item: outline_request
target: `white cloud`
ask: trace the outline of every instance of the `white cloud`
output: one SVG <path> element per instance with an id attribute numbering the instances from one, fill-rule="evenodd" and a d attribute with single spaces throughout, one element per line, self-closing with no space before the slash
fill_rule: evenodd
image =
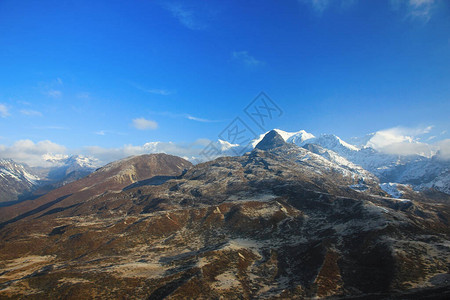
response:
<path id="1" fill-rule="evenodd" d="M 207 139 L 199 139 L 195 141 L 187 143 L 161 142 L 149 142 L 142 145 L 125 145 L 121 147 L 113 148 L 106 148 L 98 146 L 88 146 L 81 149 L 68 149 L 64 146 L 52 142 L 47 140 L 36 143 L 30 140 L 21 140 L 17 141 L 11 146 L 0 145 L 0 158 L 9 158 L 15 161 L 27 164 L 34 167 L 37 166 L 47 167 L 54 166 L 58 161 L 71 155 L 82 154 L 96 159 L 101 165 L 133 155 L 137 155 L 155 153 L 164 153 L 179 156 L 191 160 L 199 157 L 199 153 L 211 142 Z"/>
<path id="2" fill-rule="evenodd" d="M 439 148 L 439 157 L 444 158 L 442 159 L 450 160 L 450 139 L 446 139 L 437 143 L 437 144 Z"/>
<path id="3" fill-rule="evenodd" d="M 168 90 L 162 89 L 147 89 L 149 90 L 145 90 L 149 93 L 160 95 L 167 96 L 165 95 L 170 95 L 172 92 Z"/>
<path id="4" fill-rule="evenodd" d="M 102 136 L 106 135 L 106 132 L 103 130 L 101 130 L 94 133 L 97 135 L 101 135 Z"/>
<path id="5" fill-rule="evenodd" d="M 49 155 L 64 155 L 67 149 L 63 146 L 52 142 L 47 140 L 42 141 L 35 143 L 30 140 L 20 140 L 15 142 L 12 146 L 8 146 L 0 145 L 0 158 L 9 158 L 19 162 L 25 163 L 31 166 L 48 166 L 53 165 L 47 161 L 45 157 Z"/>
<path id="6" fill-rule="evenodd" d="M 17 100 L 17 103 L 23 105 L 27 106 L 31 106 L 32 104 L 31 103 L 27 101 L 23 101 L 19 100 L 18 102 Z"/>
<path id="7" fill-rule="evenodd" d="M 169 3 L 164 6 L 182 25 L 192 30 L 200 30 L 205 28 L 205 26 L 199 19 L 192 8 L 189 8 L 185 6 L 180 3 Z"/>
<path id="8" fill-rule="evenodd" d="M 186 115 L 186 117 L 187 119 L 199 122 L 210 123 L 214 122 L 218 122 L 220 121 L 214 120 L 212 120 L 200 118 L 189 115 Z"/>
<path id="9" fill-rule="evenodd" d="M 49 125 L 47 126 L 37 126 L 33 127 L 34 129 L 45 130 L 68 130 L 69 128 L 62 126 L 53 125 Z"/>
<path id="10" fill-rule="evenodd" d="M 433 13 L 437 8 L 439 0 L 410 0 L 406 1 L 396 0 L 391 0 L 391 7 L 395 10 L 400 11 L 404 14 L 407 19 L 421 21 L 425 23 L 429 21 Z"/>
<path id="11" fill-rule="evenodd" d="M 410 0 L 409 3 L 408 12 L 408 16 L 411 18 L 416 19 L 420 19 L 426 22 L 430 19 L 432 12 L 433 7 L 434 9 L 435 1 L 433 0 Z"/>
<path id="12" fill-rule="evenodd" d="M 25 115 L 30 116 L 42 116 L 42 113 L 38 111 L 32 110 L 21 110 L 20 112 Z"/>
<path id="13" fill-rule="evenodd" d="M 199 122 L 210 123 L 217 122 L 221 122 L 223 121 L 219 120 L 206 119 L 194 116 L 190 114 L 182 113 L 176 113 L 165 111 L 152 111 L 151 114 L 168 117 L 173 118 L 183 118 Z"/>
<path id="14" fill-rule="evenodd" d="M 232 58 L 235 60 L 239 61 L 247 66 L 253 67 L 258 66 L 260 66 L 266 64 L 262 61 L 258 60 L 249 54 L 248 51 L 234 51 L 232 54 Z"/>
<path id="15" fill-rule="evenodd" d="M 436 147 L 419 141 L 421 135 L 428 133 L 432 130 L 433 126 L 429 126 L 425 127 L 411 128 L 402 127 L 398 127 L 377 131 L 371 138 L 366 145 L 385 153 L 401 155 L 410 155 L 417 154 L 427 156 L 433 155 L 436 151 Z"/>
<path id="16" fill-rule="evenodd" d="M 346 9 L 354 5 L 357 1 L 358 0 L 343 0 L 339 1 L 323 0 L 297 0 L 301 3 L 311 6 L 313 10 L 320 14 L 332 6 L 338 6 L 338 8 Z"/>
<path id="17" fill-rule="evenodd" d="M 305 2 L 309 4 L 318 12 L 322 12 L 329 6 L 330 2 L 329 0 L 306 0 L 302 1 Z"/>
<path id="18" fill-rule="evenodd" d="M 147 88 L 143 87 L 140 85 L 135 83 L 131 83 L 134 87 L 138 89 L 147 93 L 160 95 L 165 96 L 172 94 L 173 92 L 169 90 L 165 89 Z"/>
<path id="19" fill-rule="evenodd" d="M 10 115 L 9 112 L 9 111 L 8 107 L 4 104 L 0 104 L 0 117 L 5 118 Z"/>
<path id="20" fill-rule="evenodd" d="M 157 122 L 143 118 L 136 118 L 138 119 L 133 119 L 133 125 L 136 129 L 143 130 L 152 130 L 157 129 L 158 125 Z"/>
<path id="21" fill-rule="evenodd" d="M 97 146 L 90 146 L 86 147 L 82 150 L 82 154 L 96 157 L 102 164 L 105 164 L 115 160 L 121 159 L 129 156 L 153 153 L 164 153 L 178 156 L 192 160 L 200 155 L 199 154 L 210 141 L 206 139 L 199 139 L 194 142 L 190 143 L 158 142 L 149 142 L 142 145 L 134 146 L 136 145 L 127 145 L 117 148 L 105 148 Z"/>
<path id="22" fill-rule="evenodd" d="M 55 98 L 60 98 L 62 96 L 62 92 L 59 90 L 49 89 L 51 90 L 46 91 L 44 94 L 50 97 Z"/>
<path id="23" fill-rule="evenodd" d="M 89 99 L 90 97 L 90 93 L 86 92 L 81 92 L 77 94 L 77 98 L 82 99 Z"/>
<path id="24" fill-rule="evenodd" d="M 109 130 L 100 130 L 92 133 L 98 135 L 103 136 L 111 134 L 116 135 L 126 135 L 125 133 Z"/>

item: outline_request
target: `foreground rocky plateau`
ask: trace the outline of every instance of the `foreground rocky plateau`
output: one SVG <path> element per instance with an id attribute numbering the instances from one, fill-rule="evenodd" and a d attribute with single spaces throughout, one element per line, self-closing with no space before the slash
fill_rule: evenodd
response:
<path id="1" fill-rule="evenodd" d="M 447 299 L 450 295 L 450 226 L 450 208 L 447 200 L 412 191 L 406 191 L 401 199 L 392 198 L 381 189 L 377 178 L 368 172 L 347 170 L 304 148 L 285 143 L 275 132 L 269 132 L 253 151 L 240 157 L 226 157 L 194 166 L 180 158 L 161 154 L 130 158 L 107 166 L 78 181 L 66 185 L 40 198 L 1 209 L 0 219 L 0 297 L 40 299 L 60 298 L 73 299 L 102 298 L 163 299 L 293 299 L 326 298 L 379 299 Z"/>

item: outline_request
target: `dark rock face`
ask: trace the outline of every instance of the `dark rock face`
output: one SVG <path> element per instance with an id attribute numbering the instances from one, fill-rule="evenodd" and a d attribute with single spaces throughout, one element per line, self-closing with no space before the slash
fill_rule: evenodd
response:
<path id="1" fill-rule="evenodd" d="M 73 299 L 98 297 L 104 299 L 132 297 L 154 299 L 220 299 L 299 299 L 336 297 L 409 298 L 448 294 L 449 283 L 443 276 L 449 272 L 449 204 L 417 200 L 399 200 L 383 196 L 376 181 L 366 180 L 367 189 L 363 192 L 348 188 L 360 180 L 342 168 L 305 149 L 290 144 L 256 150 L 241 157 L 226 157 L 191 167 L 179 177 L 140 181 L 139 185 L 122 184 L 122 190 L 101 191 L 97 185 L 95 193 L 86 198 L 70 196 L 5 225 L 0 230 L 0 297 L 50 298 L 61 297 Z M 112 165 L 102 171 L 115 178 L 125 169 Z M 85 181 L 76 186 L 81 189 L 91 186 L 95 181 Z M 171 166 L 183 167 L 180 160 Z"/>
<path id="2" fill-rule="evenodd" d="M 279 133 L 278 134 L 275 130 L 271 130 L 271 131 L 267 133 L 261 141 L 257 144 L 255 148 L 257 149 L 264 150 L 268 150 L 276 148 L 285 145 L 286 143 Z"/>

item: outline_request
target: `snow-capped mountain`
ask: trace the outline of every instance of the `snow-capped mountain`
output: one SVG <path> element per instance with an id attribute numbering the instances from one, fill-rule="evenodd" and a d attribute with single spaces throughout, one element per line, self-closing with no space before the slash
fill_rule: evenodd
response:
<path id="1" fill-rule="evenodd" d="M 47 155 L 43 156 L 47 161 L 53 164 L 53 167 L 28 167 L 27 165 L 16 162 L 10 159 L 0 159 L 0 203 L 10 202 L 29 198 L 35 194 L 38 195 L 48 192 L 48 191 L 84 177 L 88 175 L 98 168 L 96 159 L 79 155 L 74 156 L 60 155 Z"/>
<path id="2" fill-rule="evenodd" d="M 367 189 L 366 183 L 378 185 L 378 178 L 361 167 L 354 164 L 332 151 L 315 144 L 308 144 L 303 147 L 296 147 L 291 143 L 287 143 L 277 130 L 273 130 L 266 134 L 264 138 L 257 144 L 256 149 L 274 152 L 281 157 L 286 158 L 297 164 L 301 165 L 306 173 L 308 169 L 312 173 L 321 173 L 330 172 L 343 177 L 348 185 L 357 189 Z"/>
<path id="3" fill-rule="evenodd" d="M 0 159 L 0 203 L 3 202 L 13 201 L 17 200 L 28 193 L 36 186 L 40 179 L 36 173 L 32 169 L 27 166 L 23 164 L 17 163 L 9 159 Z"/>
<path id="4" fill-rule="evenodd" d="M 383 153 L 369 146 L 370 140 L 360 147 L 349 144 L 333 134 L 325 134 L 315 138 L 309 139 L 301 143 L 296 143 L 303 147 L 308 147 L 309 144 L 318 145 L 326 149 L 331 150 L 339 156 L 355 164 L 376 175 L 382 183 L 393 183 L 410 184 L 415 188 L 419 190 L 429 188 L 434 188 L 440 191 L 450 193 L 450 162 L 441 159 L 436 155 L 429 157 L 417 154 L 413 155 L 398 155 Z"/>
<path id="5" fill-rule="evenodd" d="M 47 161 L 51 161 L 54 165 L 53 167 L 44 169 L 40 168 L 41 173 L 43 180 L 45 180 L 47 185 L 49 185 L 53 188 L 61 186 L 79 179 L 88 175 L 94 171 L 99 167 L 97 159 L 90 157 L 79 155 L 73 155 L 75 156 L 48 157 Z"/>
<path id="6" fill-rule="evenodd" d="M 387 171 L 400 165 L 403 165 L 409 163 L 426 159 L 425 157 L 418 155 L 403 156 L 383 153 L 373 148 L 367 146 L 361 147 L 355 146 L 344 141 L 336 135 L 328 134 L 324 134 L 316 138 L 310 139 L 298 144 L 300 146 L 304 146 L 307 144 L 311 144 L 318 145 L 326 149 L 331 150 L 353 163 L 362 167 L 378 176 L 384 177 Z"/>
<path id="7" fill-rule="evenodd" d="M 303 130 L 302 130 L 295 132 L 288 132 L 278 129 L 272 129 L 276 132 L 287 142 L 290 143 L 299 144 L 309 139 L 315 138 L 315 136 L 314 135 Z M 252 140 L 251 144 L 254 148 L 270 131 L 267 131 L 259 136 L 259 137 L 253 140 Z"/>
<path id="8" fill-rule="evenodd" d="M 440 159 L 437 154 L 430 157 L 428 152 L 411 155 L 401 155 L 385 153 L 372 147 L 373 141 L 375 134 L 371 134 L 359 139 L 351 139 L 355 144 L 348 143 L 337 136 L 332 134 L 324 134 L 316 136 L 303 130 L 295 132 L 288 132 L 278 129 L 273 129 L 285 142 L 298 145 L 324 158 L 330 162 L 338 166 L 347 170 L 356 176 L 369 177 L 374 175 L 379 178 L 382 184 L 396 183 L 403 184 L 409 184 L 418 190 L 433 188 L 442 192 L 450 193 L 450 162 Z M 239 152 L 241 145 L 230 144 L 224 141 L 218 141 L 216 146 L 221 152 L 220 156 L 233 156 Z M 266 132 L 251 142 L 253 148 L 260 142 L 268 132 Z M 410 143 L 416 143 L 412 139 Z"/>
<path id="9" fill-rule="evenodd" d="M 134 156 L 111 163 L 84 178 L 55 190 L 33 201 L 24 202 L 0 211 L 0 243 L 0 255 L 5 263 L 0 264 L 0 277 L 3 281 L 0 298 L 38 298 L 45 294 L 57 299 L 74 292 L 78 298 L 116 299 L 129 295 L 145 299 L 324 299 L 447 299 L 449 287 L 448 263 L 450 207 L 448 203 L 434 201 L 423 193 L 415 193 L 417 198 L 410 198 L 408 188 L 398 184 L 383 184 L 358 177 L 356 172 L 367 172 L 330 150 L 315 144 L 306 144 L 303 148 L 285 141 L 279 133 L 271 131 L 251 151 L 239 156 L 220 158 L 193 166 L 181 158 L 163 154 Z M 382 188 L 396 197 L 388 197 Z"/>

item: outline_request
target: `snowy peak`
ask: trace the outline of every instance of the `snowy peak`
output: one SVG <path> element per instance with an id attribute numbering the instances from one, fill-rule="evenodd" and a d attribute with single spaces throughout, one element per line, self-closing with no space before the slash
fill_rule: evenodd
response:
<path id="1" fill-rule="evenodd" d="M 330 150 L 332 150 L 338 153 L 342 151 L 357 151 L 360 149 L 359 148 L 344 141 L 342 139 L 335 135 L 331 134 L 322 134 L 317 138 L 306 140 L 303 144 L 309 143 L 313 144 L 317 144 L 321 146 Z"/>
<path id="2" fill-rule="evenodd" d="M 34 184 L 40 178 L 34 174 L 26 165 L 17 163 L 10 159 L 0 159 L 0 176 L 4 178 L 5 177 L 9 177 L 15 180 L 21 181 L 25 181 L 31 184 Z"/>
<path id="3" fill-rule="evenodd" d="M 94 169 L 98 167 L 98 161 L 97 159 L 81 155 L 75 155 L 71 156 L 65 155 L 60 155 L 44 154 L 43 158 L 57 167 L 65 166 L 73 168 L 89 168 Z"/>
<path id="4" fill-rule="evenodd" d="M 221 151 L 226 151 L 231 149 L 235 147 L 239 147 L 239 144 L 233 144 L 223 140 L 219 139 L 217 143 L 217 145 Z"/>
<path id="5" fill-rule="evenodd" d="M 261 141 L 257 144 L 255 148 L 262 150 L 268 150 L 276 148 L 285 145 L 286 143 L 282 136 L 275 130 L 271 130 L 271 131 L 267 133 Z"/>
<path id="6" fill-rule="evenodd" d="M 290 138 L 285 139 L 287 143 L 300 144 L 308 140 L 315 138 L 315 136 L 314 135 L 303 130 L 301 130 L 290 136 L 288 137 Z"/>
<path id="7" fill-rule="evenodd" d="M 65 164 L 73 167 L 86 168 L 94 169 L 98 167 L 98 161 L 97 159 L 81 155 L 75 155 L 70 157 L 65 160 Z"/>
<path id="8" fill-rule="evenodd" d="M 3 202 L 14 201 L 20 198 L 19 197 L 33 189 L 39 180 L 39 177 L 24 164 L 17 163 L 12 160 L 8 159 L 0 159 L 0 203 Z"/>
<path id="9" fill-rule="evenodd" d="M 302 142 L 308 139 L 314 138 L 315 136 L 314 135 L 303 130 L 302 130 L 295 132 L 289 132 L 278 129 L 273 129 L 272 131 L 274 131 L 278 133 L 283 139 L 285 141 L 289 143 L 296 143 L 292 141 L 300 141 Z M 252 146 L 255 147 L 270 131 L 269 131 L 262 134 L 256 139 L 252 141 Z"/>

